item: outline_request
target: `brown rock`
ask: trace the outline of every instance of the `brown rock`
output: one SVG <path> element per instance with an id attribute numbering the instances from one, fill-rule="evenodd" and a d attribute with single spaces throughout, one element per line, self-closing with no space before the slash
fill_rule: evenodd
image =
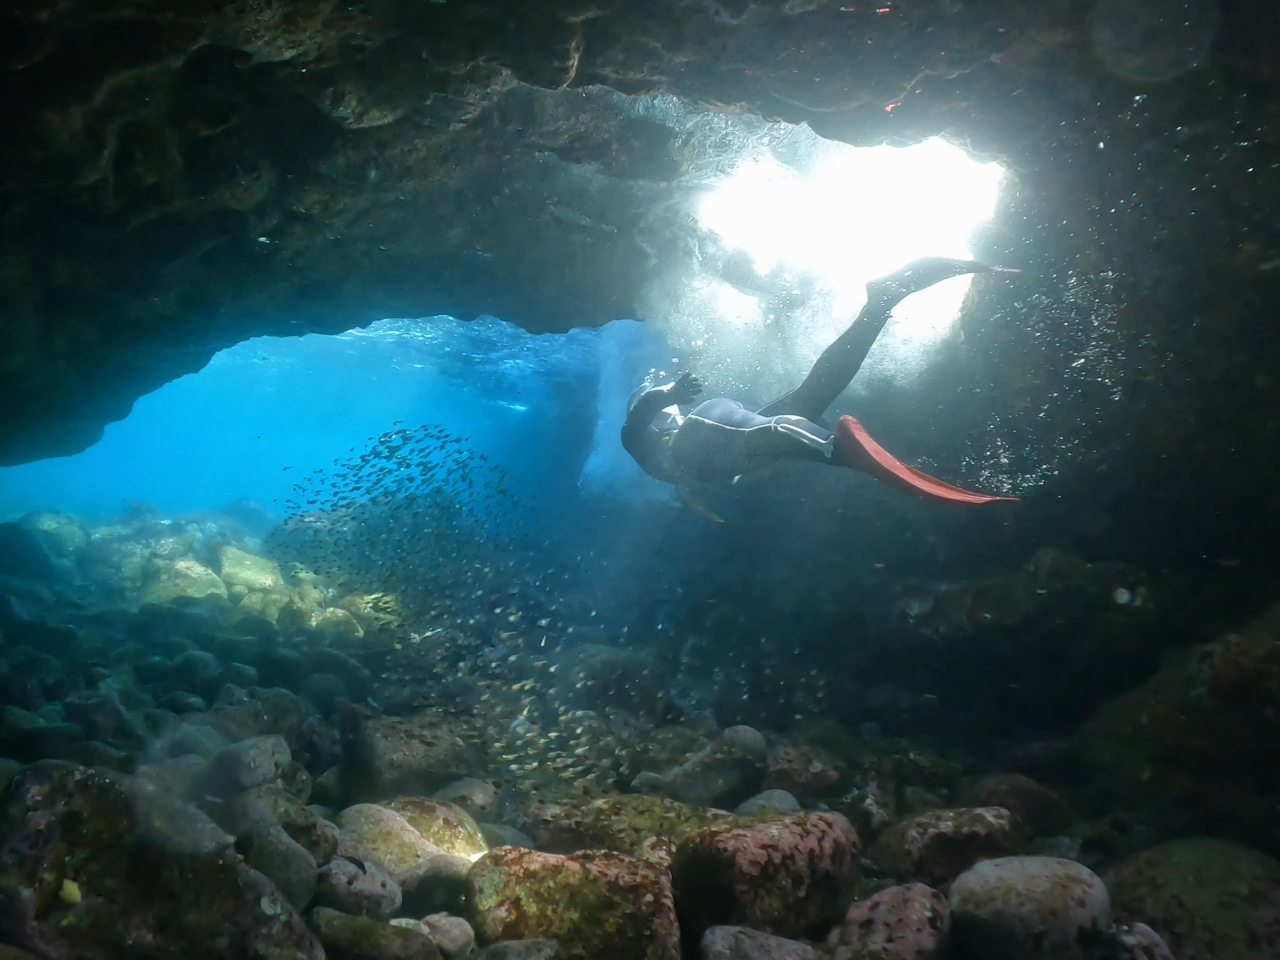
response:
<path id="1" fill-rule="evenodd" d="M 859 839 L 846 817 L 832 813 L 803 813 L 749 825 L 712 827 L 689 834 L 679 844 L 672 867 L 673 883 L 685 942 L 696 943 L 706 928 L 717 925 L 742 925 L 784 936 L 819 936 L 840 916 L 859 871 Z"/>
<path id="2" fill-rule="evenodd" d="M 899 822 L 878 837 L 872 855 L 884 869 L 901 876 L 912 876 L 932 884 L 946 883 L 979 860 L 1016 853 L 1022 842 L 1022 829 L 1016 818 L 1006 809 L 998 807 L 981 807 L 929 811 Z"/>
<path id="3" fill-rule="evenodd" d="M 913 883 L 889 888 L 850 906 L 843 925 L 834 930 L 828 940 L 833 960 L 935 960 L 945 955 L 950 929 L 950 913 L 945 897 L 926 885 Z"/>
<path id="4" fill-rule="evenodd" d="M 834 755 L 820 748 L 797 744 L 778 744 L 769 750 L 764 788 L 786 790 L 801 801 L 836 796 L 845 791 L 849 773 L 848 765 Z"/>
<path id="5" fill-rule="evenodd" d="M 962 794 L 961 799 L 966 806 L 979 807 L 1001 807 L 1010 811 L 1033 833 L 1045 836 L 1065 832 L 1076 818 L 1067 802 L 1055 793 L 1029 777 L 1015 773 L 1005 773 L 986 777 L 970 785 Z"/>

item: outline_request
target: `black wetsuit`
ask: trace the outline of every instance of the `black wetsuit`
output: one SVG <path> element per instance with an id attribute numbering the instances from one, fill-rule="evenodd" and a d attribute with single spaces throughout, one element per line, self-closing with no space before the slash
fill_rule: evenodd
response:
<path id="1" fill-rule="evenodd" d="M 821 423 L 825 411 L 851 383 L 896 306 L 905 296 L 947 277 L 991 269 L 972 262 L 927 257 L 888 277 L 868 283 L 868 301 L 849 327 L 820 356 L 802 383 L 795 389 L 755 412 L 725 397 L 707 400 L 692 409 L 682 421 L 668 409 L 693 398 L 680 395 L 681 381 L 645 389 L 634 393 L 622 431 L 622 444 L 647 474 L 670 483 L 731 483 L 738 476 L 780 460 L 802 460 L 842 465 L 833 455 L 832 432 Z"/>

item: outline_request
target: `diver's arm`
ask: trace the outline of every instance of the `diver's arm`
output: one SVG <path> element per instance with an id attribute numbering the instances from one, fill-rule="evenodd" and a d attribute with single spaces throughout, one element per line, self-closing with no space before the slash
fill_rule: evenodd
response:
<path id="1" fill-rule="evenodd" d="M 695 376 L 686 373 L 677 381 L 650 388 L 642 394 L 629 412 L 621 432 L 622 444 L 633 456 L 640 446 L 646 431 L 656 416 L 664 409 L 674 404 L 687 403 L 701 393 L 702 386 Z"/>

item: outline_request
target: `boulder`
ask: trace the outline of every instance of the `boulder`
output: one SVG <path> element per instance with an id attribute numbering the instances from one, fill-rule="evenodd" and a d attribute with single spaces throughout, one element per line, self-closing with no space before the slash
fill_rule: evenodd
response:
<path id="1" fill-rule="evenodd" d="M 564 956 L 555 940 L 544 938 L 532 938 L 494 943 L 475 954 L 475 960 L 564 960 Z"/>
<path id="2" fill-rule="evenodd" d="M 404 817 L 392 810 L 373 804 L 357 804 L 342 811 L 336 820 L 339 831 L 339 854 L 367 862 L 372 861 L 381 865 L 398 885 L 403 887 L 416 881 L 425 873 L 430 859 L 443 853 L 418 833 Z"/>
<path id="3" fill-rule="evenodd" d="M 455 779 L 464 762 L 465 747 L 461 739 L 446 725 L 428 720 L 410 721 L 389 717 L 378 717 L 363 723 L 351 736 L 343 751 L 343 784 L 358 799 L 381 799 L 394 796 L 427 794 Z"/>
<path id="4" fill-rule="evenodd" d="M 1022 842 L 1022 827 L 1007 809 L 996 807 L 981 807 L 929 811 L 899 822 L 879 835 L 872 850 L 873 859 L 884 869 L 897 876 L 915 878 L 931 884 L 944 884 L 981 859 L 1008 855 L 1017 852 Z"/>
<path id="5" fill-rule="evenodd" d="M 590 851 L 564 856 L 503 846 L 489 852 L 473 865 L 468 876 L 470 920 L 481 943 L 510 939 L 551 938 L 558 942 L 566 960 L 679 960 L 679 937 L 668 872 L 644 860 L 612 852 Z"/>
<path id="6" fill-rule="evenodd" d="M 0 902 L 0 937 L 44 957 L 108 960 L 139 955 L 137 944 L 147 944 L 148 956 L 219 960 L 232 956 L 260 960 L 322 960 L 322 948 L 272 882 L 235 857 L 228 838 L 193 807 L 131 790 L 127 778 L 63 764 L 37 764 L 18 776 L 0 802 L 0 868 L 6 879 Z"/>
<path id="7" fill-rule="evenodd" d="M 700 955 L 703 960 L 817 960 L 817 953 L 807 944 L 738 926 L 714 926 L 705 931 L 700 944 Z"/>
<path id="8" fill-rule="evenodd" d="M 760 790 L 766 767 L 767 745 L 762 734 L 750 727 L 740 725 L 728 728 L 707 745 L 680 764 L 658 773 L 649 772 L 636 776 L 631 789 L 655 794 L 697 807 L 732 807 Z"/>
<path id="9" fill-rule="evenodd" d="M 232 744 L 217 754 L 210 763 L 208 788 L 214 792 L 227 795 L 265 784 L 278 779 L 291 761 L 291 755 L 288 745 L 282 736 L 273 735 L 255 737 Z"/>
<path id="10" fill-rule="evenodd" d="M 274 561 L 257 556 L 230 545 L 225 545 L 219 550 L 220 578 L 227 587 L 239 586 L 249 591 L 265 592 L 283 588 L 283 581 L 278 564 Z"/>
<path id="11" fill-rule="evenodd" d="M 461 917 L 444 914 L 433 914 L 425 917 L 422 922 L 427 929 L 429 935 L 446 960 L 463 960 L 471 955 L 475 949 L 475 935 L 469 923 Z"/>
<path id="12" fill-rule="evenodd" d="M 309 915 L 310 923 L 328 954 L 337 957 L 349 957 L 361 960 L 441 960 L 439 951 L 425 932 L 405 926 L 394 925 L 362 917 L 352 916 L 327 907 L 316 907 Z"/>
<path id="13" fill-rule="evenodd" d="M 947 955 L 951 921 L 947 901 L 940 893 L 922 884 L 908 884 L 889 888 L 850 906 L 843 923 L 828 939 L 832 960 L 939 960 Z"/>
<path id="14" fill-rule="evenodd" d="M 679 842 L 672 866 L 673 884 L 686 943 L 696 944 L 707 928 L 718 925 L 741 925 L 784 936 L 822 936 L 841 915 L 859 872 L 859 840 L 848 820 L 835 813 L 803 813 L 747 825 L 713 826 L 687 835 Z"/>
<path id="15" fill-rule="evenodd" d="M 968 785 L 961 793 L 961 802 L 968 807 L 1000 807 L 1010 811 L 1031 833 L 1039 835 L 1055 835 L 1067 831 L 1076 818 L 1070 806 L 1058 795 L 1029 777 L 1016 773 L 1004 773 L 986 777 Z"/>
<path id="16" fill-rule="evenodd" d="M 225 584 L 213 571 L 190 558 L 180 558 L 165 565 L 149 577 L 138 596 L 138 604 L 166 604 L 178 598 L 192 598 L 214 595 L 225 599 L 227 595 Z"/>
<path id="17" fill-rule="evenodd" d="M 1178 960 L 1259 960 L 1280 956 L 1280 860 L 1234 842 L 1215 838 L 1185 838 L 1160 844 L 1125 859 L 1105 875 L 1116 919 L 1120 923 L 1146 923 L 1163 937 Z"/>
<path id="18" fill-rule="evenodd" d="M 1033 954 L 1050 958 L 1079 958 L 1100 941 L 1110 922 L 1110 895 L 1099 876 L 1078 862 L 1050 857 L 1027 856 L 985 860 L 959 876 L 951 887 L 949 899 L 957 951 L 966 960 L 1019 960 Z"/>
<path id="19" fill-rule="evenodd" d="M 320 869 L 314 898 L 317 905 L 329 907 L 354 915 L 364 916 L 374 919 L 389 919 L 402 904 L 402 891 L 392 877 L 375 861 L 366 862 L 348 856 L 336 856 Z"/>
<path id="20" fill-rule="evenodd" d="M 474 860 L 488 850 L 488 845 L 479 827 L 469 814 L 459 806 L 443 801 L 420 797 L 398 797 L 384 805 L 400 814 L 425 838 L 445 853 Z"/>
<path id="21" fill-rule="evenodd" d="M 788 814 L 800 812 L 801 808 L 795 796 L 785 790 L 779 789 L 768 789 L 746 800 L 735 809 L 736 814 L 742 816 L 757 816 L 767 814 Z"/>
<path id="22" fill-rule="evenodd" d="M 246 863 L 270 879 L 290 903 L 300 911 L 309 905 L 314 895 L 317 881 L 317 866 L 314 857 L 277 824 L 256 826 L 243 840 Z"/>
<path id="23" fill-rule="evenodd" d="M 734 822 L 728 814 L 707 812 L 672 800 L 644 794 L 627 794 L 599 798 L 591 801 L 572 800 L 538 804 L 533 808 L 528 829 L 535 847 L 552 852 L 568 853 L 586 849 L 607 849 L 639 856 L 643 846 L 655 836 L 676 843 L 693 830 Z"/>

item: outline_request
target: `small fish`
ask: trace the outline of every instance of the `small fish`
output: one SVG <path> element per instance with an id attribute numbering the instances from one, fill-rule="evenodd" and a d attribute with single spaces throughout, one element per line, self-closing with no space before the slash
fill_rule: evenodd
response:
<path id="1" fill-rule="evenodd" d="M 361 872 L 367 873 L 368 871 L 366 864 L 360 859 L 348 855 L 344 855 L 344 858 L 355 865 Z"/>

